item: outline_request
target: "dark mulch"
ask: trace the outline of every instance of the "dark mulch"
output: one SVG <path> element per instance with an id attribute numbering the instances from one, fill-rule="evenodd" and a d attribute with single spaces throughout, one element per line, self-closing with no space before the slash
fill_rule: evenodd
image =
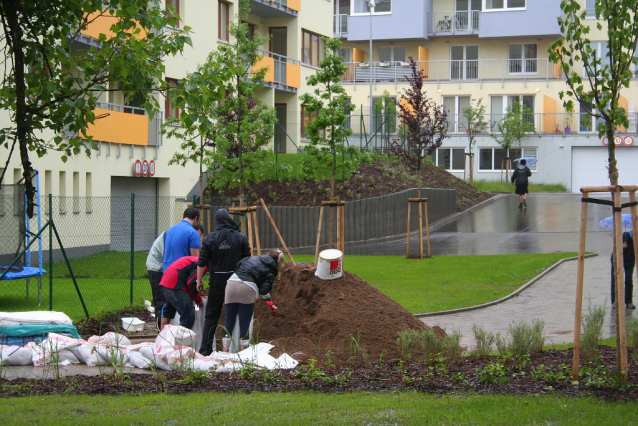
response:
<path id="1" fill-rule="evenodd" d="M 79 333 L 84 340 L 94 335 L 103 335 L 109 332 L 116 332 L 131 337 L 136 337 L 150 335 L 157 335 L 156 321 L 149 311 L 134 306 L 99 314 L 79 321 L 73 324 L 77 327 Z M 121 318 L 127 317 L 136 317 L 145 322 L 143 331 L 134 333 L 125 331 L 122 328 Z"/>
<path id="2" fill-rule="evenodd" d="M 464 358 L 459 365 L 412 363 L 408 364 L 400 361 L 373 362 L 370 366 L 363 365 L 351 367 L 302 366 L 292 371 L 264 371 L 246 370 L 241 373 L 221 374 L 196 372 L 186 373 L 176 372 L 151 374 L 116 374 L 91 377 L 77 376 L 60 379 L 16 379 L 11 381 L 0 379 L 0 397 L 62 394 L 67 395 L 124 395 L 165 392 L 175 394 L 194 392 L 220 392 L 285 391 L 308 390 L 327 392 L 376 391 L 418 391 L 432 394 L 477 393 L 499 393 L 515 395 L 533 395 L 554 394 L 574 396 L 592 396 L 614 401 L 638 401 L 638 371 L 635 362 L 630 365 L 629 384 L 624 384 L 614 379 L 615 349 L 603 347 L 597 373 L 591 373 L 592 369 L 588 364 L 582 368 L 581 380 L 577 383 L 571 383 L 572 350 L 549 350 L 533 356 L 524 365 L 502 362 L 501 357 L 489 357 L 485 359 L 472 356 Z M 486 368 L 497 372 L 502 364 L 503 374 L 483 374 L 483 379 L 477 372 Z M 550 371 L 562 374 L 558 379 L 545 372 Z"/>
<path id="3" fill-rule="evenodd" d="M 335 187 L 335 194 L 339 200 L 348 201 L 376 197 L 390 194 L 417 187 L 428 188 L 457 189 L 457 211 L 463 211 L 493 196 L 489 193 L 480 191 L 471 185 L 440 168 L 432 165 L 423 165 L 422 180 L 419 186 L 418 172 L 408 169 L 403 163 L 384 160 L 376 160 L 369 164 L 363 164 L 357 173 L 344 180 L 337 181 Z M 330 181 L 275 181 L 271 180 L 251 185 L 247 190 L 252 204 L 263 198 L 267 205 L 284 206 L 319 206 L 321 201 L 328 200 L 330 188 Z M 210 191 L 207 195 L 219 195 L 232 196 L 237 195 L 237 189 L 220 191 Z"/>

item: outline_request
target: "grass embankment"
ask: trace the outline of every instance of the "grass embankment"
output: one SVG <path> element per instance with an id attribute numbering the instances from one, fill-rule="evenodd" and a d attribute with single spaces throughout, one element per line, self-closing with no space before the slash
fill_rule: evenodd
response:
<path id="1" fill-rule="evenodd" d="M 309 392 L 289 393 L 255 393 L 245 394 L 214 393 L 177 395 L 163 394 L 132 396 L 64 396 L 11 398 L 2 403 L 4 424 L 30 424 L 44 421 L 49 425 L 81 424 L 86 425 L 151 425 L 164 424 L 187 425 L 214 424 L 218 425 L 253 424 L 284 425 L 338 425 L 387 424 L 416 425 L 432 424 L 443 425 L 509 425 L 568 424 L 589 425 L 612 424 L 633 424 L 636 411 L 636 403 L 616 403 L 590 398 L 573 398 L 554 396 L 458 395 L 429 395 L 415 392 L 326 394 Z"/>
<path id="2" fill-rule="evenodd" d="M 497 181 L 477 180 L 467 182 L 482 191 L 495 192 L 514 192 L 515 187 L 507 178 L 506 182 Z M 528 189 L 529 192 L 567 192 L 567 188 L 561 184 L 553 184 L 533 183 L 532 181 L 533 175 L 529 182 Z"/>
<path id="3" fill-rule="evenodd" d="M 359 276 L 413 313 L 433 312 L 477 305 L 498 299 L 509 294 L 562 258 L 573 257 L 576 253 L 553 253 L 547 254 L 478 256 L 445 256 L 422 260 L 408 259 L 397 256 L 346 256 L 344 266 L 346 270 Z M 90 316 L 99 310 L 110 311 L 130 305 L 130 253 L 105 252 L 80 259 L 73 260 L 71 264 Z M 84 314 L 66 265 L 54 263 L 53 298 L 53 309 L 65 312 L 74 319 L 82 318 Z M 27 310 L 48 309 L 48 274 L 43 279 L 43 302 L 41 308 L 37 308 L 35 280 L 31 279 L 31 296 L 28 300 L 24 296 L 24 280 L 12 281 L 13 291 L 0 299 L 0 310 Z M 151 293 L 145 266 L 146 253 L 136 253 L 133 286 L 133 303 L 138 303 L 144 299 L 151 300 Z M 314 262 L 314 256 L 295 256 L 295 261 Z"/>

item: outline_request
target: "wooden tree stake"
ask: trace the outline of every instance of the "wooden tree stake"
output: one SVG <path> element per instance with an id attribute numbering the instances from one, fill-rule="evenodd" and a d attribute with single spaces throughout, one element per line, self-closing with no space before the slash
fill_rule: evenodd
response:
<path id="1" fill-rule="evenodd" d="M 580 236 L 578 255 L 577 277 L 576 290 L 575 324 L 574 333 L 573 363 L 572 372 L 572 381 L 578 380 L 579 374 L 580 351 L 582 308 L 585 254 L 586 240 L 587 220 L 588 202 L 582 202 L 581 211 Z M 584 192 L 582 197 L 584 200 L 588 198 L 588 193 Z"/>
<path id="2" fill-rule="evenodd" d="M 294 266 L 297 263 L 295 262 L 293 257 L 290 253 L 277 227 L 265 203 L 262 198 L 260 198 L 260 202 L 264 209 L 273 227 L 281 243 L 290 259 Z"/>

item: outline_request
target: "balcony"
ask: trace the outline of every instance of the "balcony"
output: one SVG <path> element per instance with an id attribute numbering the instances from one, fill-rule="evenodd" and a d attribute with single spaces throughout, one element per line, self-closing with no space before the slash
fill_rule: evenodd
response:
<path id="1" fill-rule="evenodd" d="M 440 35 L 444 36 L 455 35 L 463 35 L 478 34 L 479 28 L 479 23 L 480 11 L 474 10 L 470 11 L 433 12 L 429 14 L 429 29 L 428 33 L 431 35 Z"/>
<path id="2" fill-rule="evenodd" d="M 154 118 L 149 119 L 144 109 L 135 107 L 104 102 L 98 102 L 98 107 L 94 111 L 96 118 L 95 123 L 89 126 L 86 132 L 88 136 L 92 136 L 94 141 L 125 144 L 130 145 L 153 146 L 158 146 L 162 145 L 161 125 L 162 121 L 161 116 L 158 112 Z"/>
<path id="3" fill-rule="evenodd" d="M 267 51 L 259 50 L 258 52 L 262 55 L 260 61 L 252 67 L 254 71 L 263 68 L 267 68 L 268 70 L 265 76 L 266 85 L 279 91 L 285 93 L 297 93 L 297 89 L 301 86 L 300 62 L 282 55 Z"/>
<path id="4" fill-rule="evenodd" d="M 250 0 L 249 4 L 252 14 L 266 18 L 292 18 L 297 17 L 301 9 L 301 0 Z"/>
<path id="5" fill-rule="evenodd" d="M 334 37 L 337 38 L 346 37 L 348 32 L 347 26 L 348 20 L 348 14 L 338 14 L 334 15 L 334 19 L 333 28 Z"/>
<path id="6" fill-rule="evenodd" d="M 466 82 L 499 82 L 503 83 L 513 81 L 520 82 L 535 81 L 564 80 L 563 74 L 546 58 L 540 59 L 504 59 L 421 61 L 417 62 L 419 69 L 425 73 L 427 81 L 433 83 Z M 389 62 L 357 63 L 351 62 L 346 64 L 347 70 L 341 78 L 343 84 L 371 83 L 392 83 L 407 82 L 407 75 L 412 74 L 408 62 Z"/>

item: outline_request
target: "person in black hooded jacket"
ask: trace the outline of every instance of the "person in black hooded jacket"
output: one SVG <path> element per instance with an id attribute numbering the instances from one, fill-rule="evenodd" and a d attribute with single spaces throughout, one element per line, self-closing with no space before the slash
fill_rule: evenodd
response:
<path id="1" fill-rule="evenodd" d="M 233 220 L 227 210 L 218 208 L 215 218 L 215 230 L 206 236 L 201 247 L 197 270 L 197 289 L 201 292 L 203 285 L 202 278 L 207 265 L 210 276 L 208 299 L 206 309 L 202 343 L 199 352 L 204 355 L 208 355 L 214 351 L 213 344 L 218 322 L 224 303 L 226 285 L 228 280 L 235 270 L 239 261 L 251 255 L 251 250 L 246 236 L 239 231 L 239 226 Z"/>

